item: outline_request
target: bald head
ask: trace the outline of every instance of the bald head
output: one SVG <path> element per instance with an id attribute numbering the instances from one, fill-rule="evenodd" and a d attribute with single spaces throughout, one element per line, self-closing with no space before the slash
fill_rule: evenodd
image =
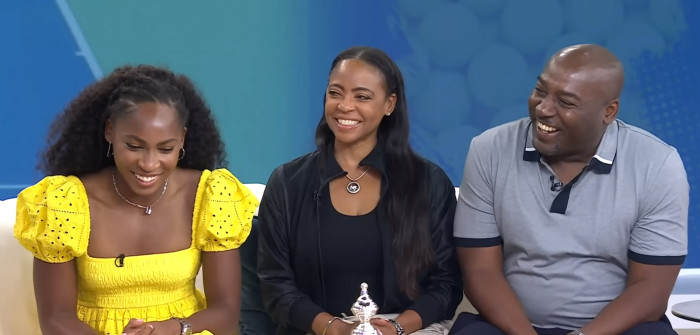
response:
<path id="1" fill-rule="evenodd" d="M 559 51 L 549 59 L 543 71 L 538 78 L 537 84 L 529 100 L 528 107 L 533 125 L 540 123 L 556 130 L 544 135 L 539 128 L 532 130 L 541 135 L 539 139 L 533 139 L 533 143 L 539 152 L 551 156 L 568 156 L 575 161 L 587 163 L 593 155 L 607 127 L 616 120 L 619 108 L 619 100 L 624 83 L 624 73 L 620 60 L 608 50 L 600 46 L 588 44 L 570 46 Z"/>
<path id="2" fill-rule="evenodd" d="M 624 71 L 621 61 L 611 52 L 607 49 L 601 46 L 593 44 L 582 44 L 568 47 L 560 50 L 553 55 L 547 63 L 546 67 L 555 71 L 562 71 L 592 84 L 597 85 L 605 90 L 605 96 L 609 99 L 615 99 L 620 97 L 624 84 Z"/>

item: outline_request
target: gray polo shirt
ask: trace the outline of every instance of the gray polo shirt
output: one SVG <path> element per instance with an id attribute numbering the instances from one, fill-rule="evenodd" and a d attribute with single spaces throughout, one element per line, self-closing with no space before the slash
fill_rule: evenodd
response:
<path id="1" fill-rule="evenodd" d="M 455 220 L 454 236 L 458 247 L 474 247 L 503 246 L 505 276 L 521 302 L 532 324 L 537 327 L 579 328 L 590 322 L 604 307 L 624 290 L 629 261 L 657 265 L 679 265 L 684 262 L 687 251 L 687 222 L 689 202 L 689 186 L 683 164 L 677 151 L 650 133 L 617 120 L 608 127 L 595 155 L 583 172 L 570 183 L 561 188 L 552 170 L 533 147 L 531 121 L 526 118 L 489 129 L 472 140 L 466 163 Z"/>

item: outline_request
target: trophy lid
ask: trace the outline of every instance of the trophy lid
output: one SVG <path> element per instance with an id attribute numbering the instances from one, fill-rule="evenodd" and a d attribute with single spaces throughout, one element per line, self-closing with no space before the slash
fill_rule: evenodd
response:
<path id="1" fill-rule="evenodd" d="M 368 285 L 365 283 L 361 283 L 361 294 L 353 305 L 351 309 L 352 313 L 360 319 L 360 322 L 367 322 L 376 314 L 378 310 L 378 306 L 373 302 L 368 293 Z"/>

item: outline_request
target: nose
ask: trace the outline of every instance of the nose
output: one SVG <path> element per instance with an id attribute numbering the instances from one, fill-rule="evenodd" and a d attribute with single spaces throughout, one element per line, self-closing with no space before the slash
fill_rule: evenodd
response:
<path id="1" fill-rule="evenodd" d="M 354 103 L 352 99 L 345 98 L 338 103 L 338 109 L 342 112 L 346 113 L 347 112 L 353 111 L 355 108 Z"/>
<path id="2" fill-rule="evenodd" d="M 154 171 L 158 168 L 159 162 L 157 153 L 153 152 L 149 150 L 145 150 L 141 158 L 138 163 L 139 168 L 144 172 L 148 173 Z"/>
<path id="3" fill-rule="evenodd" d="M 535 107 L 536 115 L 539 118 L 546 118 L 554 116 L 556 113 L 555 106 L 554 108 L 554 103 L 550 97 L 545 97 L 545 98 L 541 100 L 539 104 Z"/>

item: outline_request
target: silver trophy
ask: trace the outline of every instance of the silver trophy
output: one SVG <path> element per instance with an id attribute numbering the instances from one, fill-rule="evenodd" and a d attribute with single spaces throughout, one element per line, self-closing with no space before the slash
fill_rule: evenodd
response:
<path id="1" fill-rule="evenodd" d="M 367 292 L 368 286 L 366 283 L 361 283 L 361 293 L 358 299 L 353 305 L 351 309 L 352 313 L 359 319 L 360 324 L 352 331 L 351 335 L 382 335 L 374 326 L 370 324 L 370 320 L 375 316 L 378 310 L 378 306 L 372 301 Z"/>

